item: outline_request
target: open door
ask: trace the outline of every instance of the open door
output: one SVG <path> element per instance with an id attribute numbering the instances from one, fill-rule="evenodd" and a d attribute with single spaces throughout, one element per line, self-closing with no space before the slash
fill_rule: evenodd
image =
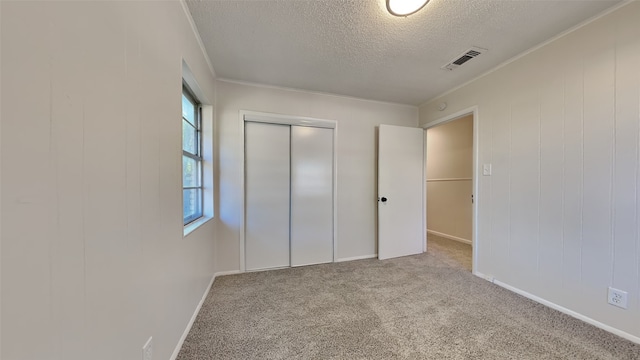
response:
<path id="1" fill-rule="evenodd" d="M 423 220 L 423 196 L 424 186 L 423 181 L 424 167 L 424 130 L 420 128 L 415 128 L 385 125 L 380 125 L 379 130 L 378 159 L 378 259 L 385 259 L 422 253 L 424 237 Z"/>

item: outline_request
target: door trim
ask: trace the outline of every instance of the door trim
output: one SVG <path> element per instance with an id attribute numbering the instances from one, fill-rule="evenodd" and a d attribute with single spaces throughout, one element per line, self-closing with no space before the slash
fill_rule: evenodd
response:
<path id="1" fill-rule="evenodd" d="M 337 208 L 338 184 L 337 180 L 338 176 L 337 156 L 338 142 L 338 126 L 336 120 L 331 120 L 271 113 L 239 110 L 240 142 L 240 155 L 241 169 L 239 177 L 241 189 L 239 224 L 240 228 L 239 249 L 239 254 L 240 272 L 246 272 L 245 253 L 245 213 L 246 209 L 245 196 L 245 172 L 246 168 L 245 159 L 245 122 L 257 122 L 284 125 L 328 128 L 333 129 L 333 257 L 332 262 L 336 262 L 338 258 L 337 253 L 338 242 L 337 237 L 338 213 Z"/>
<path id="2" fill-rule="evenodd" d="M 477 105 L 459 111 L 431 122 L 421 125 L 425 132 L 425 139 L 427 129 L 450 122 L 469 115 L 473 115 L 473 151 L 472 192 L 474 200 L 472 206 L 472 274 L 477 275 L 478 246 L 479 242 L 477 229 L 478 223 L 478 205 L 481 200 L 478 189 L 479 177 L 479 161 L 478 157 L 479 153 L 479 123 L 480 119 L 478 106 Z M 427 192 L 424 190 L 423 207 L 425 216 L 423 221 L 425 229 L 427 224 L 426 218 Z M 426 229 L 425 232 L 424 246 L 426 251 L 427 238 Z M 427 153 L 427 147 L 425 142 L 424 158 L 426 159 Z M 426 166 L 424 168 L 424 179 L 427 179 Z"/>
<path id="3" fill-rule="evenodd" d="M 257 112 L 241 111 L 241 117 L 244 122 L 257 122 L 273 124 L 277 124 L 295 126 L 303 126 L 335 129 L 338 126 L 336 121 L 304 117 L 292 116 Z"/>

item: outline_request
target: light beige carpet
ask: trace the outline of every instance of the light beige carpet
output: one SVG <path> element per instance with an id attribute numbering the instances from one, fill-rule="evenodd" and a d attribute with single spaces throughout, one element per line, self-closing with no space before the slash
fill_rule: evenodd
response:
<path id="1" fill-rule="evenodd" d="M 432 252 L 434 256 L 436 256 L 442 261 L 454 268 L 463 268 L 470 272 L 472 271 L 472 249 L 471 245 L 430 234 L 428 236 L 428 252 Z"/>
<path id="2" fill-rule="evenodd" d="M 178 360 L 213 359 L 612 359 L 640 359 L 640 346 L 533 302 L 472 275 L 468 269 L 470 250 L 455 249 L 456 244 L 443 238 L 430 242 L 428 253 L 420 255 L 382 261 L 375 259 L 220 277 L 215 282 L 179 355 Z"/>

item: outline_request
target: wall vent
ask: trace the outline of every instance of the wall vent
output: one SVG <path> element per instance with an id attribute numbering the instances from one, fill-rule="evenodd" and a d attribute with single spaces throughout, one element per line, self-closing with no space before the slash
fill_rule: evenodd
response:
<path id="1" fill-rule="evenodd" d="M 462 54 L 456 57 L 455 59 L 440 68 L 451 71 L 455 69 L 472 59 L 478 56 L 487 51 L 488 50 L 476 47 L 473 47 L 468 50 Z"/>

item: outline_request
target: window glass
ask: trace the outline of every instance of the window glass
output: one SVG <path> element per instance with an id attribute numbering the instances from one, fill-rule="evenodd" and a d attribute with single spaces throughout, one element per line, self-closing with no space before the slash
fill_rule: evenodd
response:
<path id="1" fill-rule="evenodd" d="M 195 106 L 183 92 L 182 99 L 182 117 L 191 123 L 191 124 L 196 125 L 195 118 Z"/>
<path id="2" fill-rule="evenodd" d="M 183 87 L 182 102 L 182 146 L 183 150 L 182 163 L 183 210 L 183 222 L 185 225 L 203 216 L 203 199 L 202 176 L 201 137 L 199 105 L 193 96 L 186 87 Z"/>
<path id="3" fill-rule="evenodd" d="M 198 132 L 196 128 L 187 121 L 183 120 L 182 123 L 182 130 L 183 138 L 182 136 L 183 146 L 183 150 L 195 155 L 198 155 L 199 151 L 198 150 L 198 142 L 197 140 L 198 136 Z"/>
<path id="4" fill-rule="evenodd" d="M 200 169 L 199 162 L 195 159 L 183 155 L 183 188 L 194 187 L 200 187 Z"/>
<path id="5" fill-rule="evenodd" d="M 183 211 L 184 223 L 186 224 L 201 217 L 202 215 L 202 189 L 183 189 Z"/>

